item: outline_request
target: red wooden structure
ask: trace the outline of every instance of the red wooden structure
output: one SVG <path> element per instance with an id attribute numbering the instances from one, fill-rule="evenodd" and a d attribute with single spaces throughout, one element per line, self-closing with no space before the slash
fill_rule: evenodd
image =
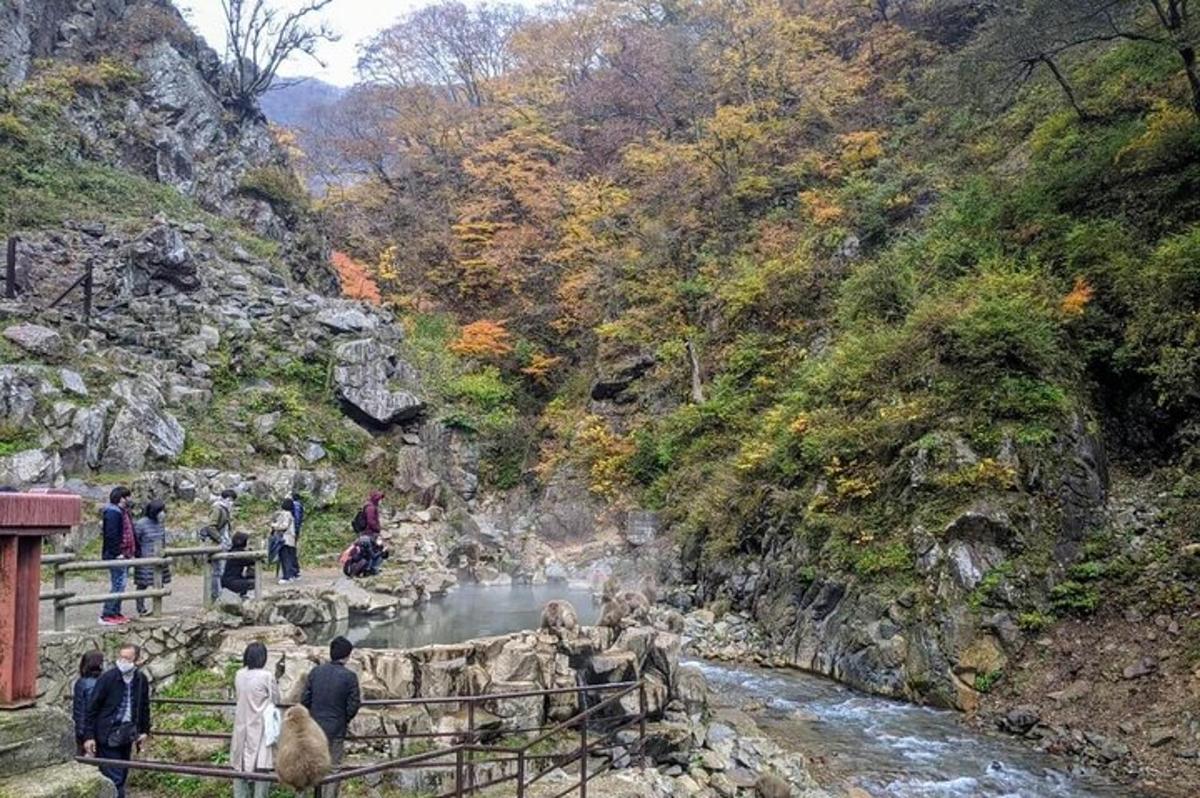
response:
<path id="1" fill-rule="evenodd" d="M 75 495 L 46 493 L 0 493 L 0 709 L 14 709 L 34 704 L 36 700 L 39 649 L 38 640 L 39 605 L 41 578 L 40 572 L 42 541 L 44 537 L 64 533 L 82 521 L 82 499 Z"/>

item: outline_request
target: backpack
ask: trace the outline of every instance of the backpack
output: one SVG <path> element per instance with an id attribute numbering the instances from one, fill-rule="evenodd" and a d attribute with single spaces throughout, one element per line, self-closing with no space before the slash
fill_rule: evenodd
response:
<path id="1" fill-rule="evenodd" d="M 360 534 L 366 531 L 368 527 L 366 511 L 366 507 L 364 505 L 354 517 L 352 521 L 352 528 L 354 532 Z"/>

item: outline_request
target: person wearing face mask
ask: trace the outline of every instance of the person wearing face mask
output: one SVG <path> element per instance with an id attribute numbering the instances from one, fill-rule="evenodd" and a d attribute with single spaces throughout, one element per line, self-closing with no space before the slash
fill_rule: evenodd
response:
<path id="1" fill-rule="evenodd" d="M 166 513 L 166 504 L 161 500 L 153 500 L 146 506 L 143 517 L 138 520 L 134 528 L 138 551 L 141 558 L 160 558 L 166 546 L 167 534 L 164 524 Z M 155 566 L 136 566 L 134 570 L 134 581 L 138 591 L 154 587 Z M 137 598 L 137 609 L 140 616 L 149 615 L 146 598 Z M 164 587 L 171 583 L 170 565 L 162 566 L 162 583 Z"/>
<path id="2" fill-rule="evenodd" d="M 100 676 L 95 685 L 84 716 L 83 749 L 86 756 L 104 759 L 130 761 L 135 747 L 140 751 L 150 731 L 150 700 L 148 679 L 136 667 L 142 651 L 138 645 L 126 644 L 118 652 L 116 666 Z M 117 798 L 125 798 L 125 783 L 129 769 L 101 764 L 99 771 L 115 785 Z"/>

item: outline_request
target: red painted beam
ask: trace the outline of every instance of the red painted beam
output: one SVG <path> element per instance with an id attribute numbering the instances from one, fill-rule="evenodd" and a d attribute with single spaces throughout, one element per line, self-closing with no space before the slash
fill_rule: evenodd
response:
<path id="1" fill-rule="evenodd" d="M 67 532 L 82 521 L 82 500 L 76 495 L 45 493 L 0 493 L 0 710 L 29 706 L 35 702 L 38 671 L 38 634 L 41 548 L 43 537 Z"/>

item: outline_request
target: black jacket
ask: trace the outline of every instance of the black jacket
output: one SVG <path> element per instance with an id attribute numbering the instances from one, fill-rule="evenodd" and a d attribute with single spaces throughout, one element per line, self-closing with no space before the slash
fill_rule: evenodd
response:
<path id="1" fill-rule="evenodd" d="M 346 738 L 348 724 L 357 714 L 361 703 L 358 677 L 342 664 L 333 662 L 318 666 L 309 674 L 301 702 L 310 712 L 331 742 Z"/>
<path id="2" fill-rule="evenodd" d="M 124 513 L 119 507 L 110 503 L 102 510 L 102 559 L 109 560 L 120 558 L 124 531 Z"/>
<path id="3" fill-rule="evenodd" d="M 82 739 L 95 739 L 98 745 L 103 745 L 114 727 L 120 723 L 119 715 L 125 692 L 125 684 L 119 669 L 112 668 L 100 676 L 96 683 L 84 717 Z M 148 679 L 138 670 L 133 677 L 131 717 L 140 734 L 150 734 L 150 699 Z"/>
<path id="4" fill-rule="evenodd" d="M 88 708 L 98 677 L 89 676 L 79 678 L 75 683 L 73 689 L 72 711 L 76 740 L 84 740 L 85 719 Z"/>

